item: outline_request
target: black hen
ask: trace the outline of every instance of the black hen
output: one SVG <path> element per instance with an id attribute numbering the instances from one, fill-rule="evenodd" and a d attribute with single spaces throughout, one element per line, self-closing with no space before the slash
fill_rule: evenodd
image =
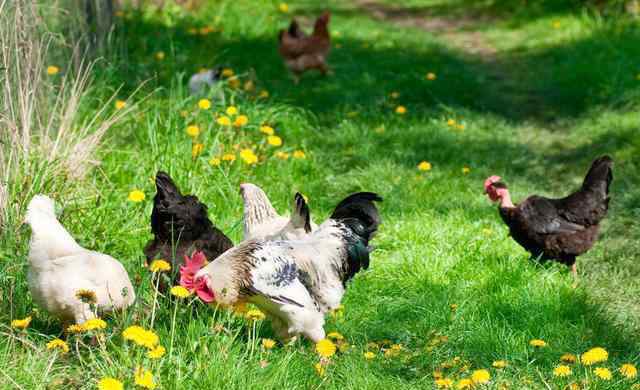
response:
<path id="1" fill-rule="evenodd" d="M 598 236 L 599 223 L 607 215 L 609 200 L 609 187 L 613 177 L 612 172 L 613 160 L 607 155 L 595 160 L 585 178 L 581 188 L 577 191 L 564 198 L 552 199 L 534 195 L 515 205 L 511 201 L 507 186 L 500 182 L 500 177 L 492 176 L 485 181 L 485 190 L 491 200 L 500 202 L 499 211 L 503 221 L 509 226 L 511 237 L 535 257 L 544 260 L 555 260 L 572 267 L 572 271 L 577 278 L 576 257 L 586 252 L 592 247 Z"/>
<path id="2" fill-rule="evenodd" d="M 232 241 L 213 225 L 208 216 L 206 205 L 200 202 L 196 196 L 190 195 L 183 196 L 168 174 L 159 170 L 156 176 L 157 193 L 154 199 L 154 205 L 151 217 L 151 228 L 155 238 L 148 242 L 144 249 L 147 260 L 160 259 L 172 260 L 173 270 L 177 270 L 177 265 L 181 264 L 185 255 L 190 255 L 195 251 L 202 251 L 209 260 L 213 260 L 233 246 Z"/>

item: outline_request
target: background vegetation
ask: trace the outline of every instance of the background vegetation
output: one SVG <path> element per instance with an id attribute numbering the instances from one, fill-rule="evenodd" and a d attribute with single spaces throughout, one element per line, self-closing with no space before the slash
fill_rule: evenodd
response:
<path id="1" fill-rule="evenodd" d="M 242 0 L 147 3 L 116 8 L 114 25 L 101 47 L 60 21 L 78 16 L 62 3 L 27 6 L 20 2 L 0 2 L 3 96 L 0 105 L 2 232 L 0 252 L 0 388 L 94 388 L 99 379 L 110 375 L 133 387 L 133 370 L 140 365 L 151 370 L 161 388 L 383 388 L 432 388 L 438 371 L 458 381 L 481 367 L 491 370 L 490 388 L 560 388 L 575 382 L 584 388 L 627 389 L 635 383 L 616 372 L 610 382 L 597 379 L 591 368 L 575 365 L 570 377 L 557 378 L 551 373 L 563 353 L 579 354 L 598 345 L 610 351 L 606 366 L 614 372 L 623 363 L 640 363 L 639 251 L 640 181 L 638 122 L 640 87 L 640 30 L 637 21 L 619 7 L 577 2 L 472 2 L 451 0 L 290 2 L 286 10 L 280 3 Z M 281 212 L 287 210 L 296 189 L 308 196 L 315 221 L 322 221 L 341 198 L 355 190 L 377 191 L 386 199 L 381 207 L 384 220 L 370 270 L 359 275 L 348 288 L 342 313 L 328 319 L 327 330 L 341 332 L 352 347 L 332 359 L 323 376 L 313 368 L 318 358 L 306 340 L 265 351 L 259 339 L 274 337 L 267 321 L 252 322 L 233 313 L 160 296 L 154 328 L 168 352 L 161 360 L 151 360 L 121 337 L 122 329 L 135 323 L 149 328 L 154 295 L 141 250 L 150 236 L 149 219 L 154 191 L 153 177 L 158 168 L 169 172 L 184 191 L 195 194 L 208 205 L 211 219 L 236 242 L 240 241 L 242 208 L 237 184 L 251 181 L 263 187 Z M 125 263 L 140 297 L 132 310 L 108 321 L 103 340 L 93 347 L 87 338 L 70 336 L 72 351 L 64 355 L 46 349 L 46 342 L 63 334 L 59 322 L 33 306 L 26 282 L 29 230 L 20 226 L 27 201 L 38 192 L 51 195 L 60 205 L 61 220 L 83 246 L 111 254 Z M 492 173 L 503 176 L 517 200 L 533 193 L 558 197 L 578 187 L 592 159 L 607 152 L 616 160 L 610 212 L 597 245 L 579 260 L 580 284 L 575 290 L 564 266 L 535 264 L 510 238 L 495 209 L 482 194 L 482 181 Z M 314 16 L 326 8 L 332 10 L 332 77 L 308 75 L 295 87 L 277 54 L 276 34 L 295 15 L 309 29 Z M 203 110 L 188 92 L 187 79 L 200 68 L 222 65 L 235 72 L 208 95 L 213 106 Z M 249 119 L 241 128 L 216 123 L 231 104 Z M 285 141 L 281 147 L 270 146 L 259 128 L 266 123 Z M 248 147 L 260 157 L 257 165 L 246 165 L 237 153 Z M 34 317 L 26 332 L 10 328 L 11 319 Z M 127 201 L 128 193 L 138 188 L 147 195 L 142 203 Z M 200 135 L 193 140 L 185 131 L 188 125 L 199 125 Z M 530 339 L 545 339 L 546 348 L 530 347 Z M 403 345 L 397 356 L 386 352 L 392 343 Z M 495 360 L 508 361 L 506 369 L 492 368 Z M 420 161 L 429 161 L 431 170 L 418 171 Z M 215 161 L 226 154 L 234 154 L 236 161 Z M 362 357 L 366 350 L 376 353 L 372 361 Z M 40 22 L 20 23 L 20 17 Z"/>

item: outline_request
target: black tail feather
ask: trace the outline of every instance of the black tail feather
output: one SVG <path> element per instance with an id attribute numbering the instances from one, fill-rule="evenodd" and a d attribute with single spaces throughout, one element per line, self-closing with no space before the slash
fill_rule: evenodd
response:
<path id="1" fill-rule="evenodd" d="M 156 181 L 155 179 L 157 190 L 157 196 L 166 197 L 170 197 L 181 196 L 181 193 L 172 179 L 166 172 L 162 171 L 158 171 L 156 175 Z"/>
<path id="2" fill-rule="evenodd" d="M 383 200 L 378 194 L 367 192 L 361 192 L 350 195 L 338 204 L 331 216 L 331 219 L 342 222 L 352 233 L 345 237 L 347 240 L 347 261 L 343 282 L 347 281 L 351 278 L 361 269 L 368 269 L 370 261 L 370 254 L 374 247 L 369 246 L 369 242 L 375 234 L 381 221 L 378 210 L 374 202 Z"/>
<path id="3" fill-rule="evenodd" d="M 604 198 L 608 197 L 610 185 L 613 179 L 612 166 L 613 168 L 613 160 L 610 156 L 606 155 L 594 160 L 584 180 L 582 187 L 583 190 L 595 192 Z"/>
<path id="4" fill-rule="evenodd" d="M 296 228 L 303 227 L 306 233 L 311 233 L 310 214 L 310 210 L 302 194 L 301 195 L 298 191 L 295 195 L 293 213 L 291 217 L 292 221 L 294 221 L 294 225 Z"/>

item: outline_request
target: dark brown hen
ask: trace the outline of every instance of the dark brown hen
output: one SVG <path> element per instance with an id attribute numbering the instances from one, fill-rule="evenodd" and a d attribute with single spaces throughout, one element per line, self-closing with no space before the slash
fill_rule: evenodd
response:
<path id="1" fill-rule="evenodd" d="M 156 176 L 156 182 L 157 192 L 154 198 L 154 205 L 151 217 L 151 228 L 155 238 L 148 242 L 144 249 L 147 260 L 160 259 L 170 260 L 174 270 L 177 270 L 185 255 L 191 256 L 194 251 L 202 251 L 208 260 L 212 261 L 227 250 L 233 247 L 233 243 L 227 236 L 214 226 L 208 217 L 207 208 L 195 195 L 183 195 L 167 173 L 159 171 Z"/>
<path id="2" fill-rule="evenodd" d="M 564 198 L 554 199 L 533 195 L 516 205 L 512 203 L 507 187 L 498 176 L 491 176 L 485 182 L 485 191 L 492 201 L 500 201 L 499 211 L 503 221 L 509 226 L 511 237 L 534 256 L 543 260 L 554 260 L 572 267 L 572 271 L 577 278 L 576 257 L 588 251 L 593 245 L 598 237 L 599 223 L 607 214 L 609 202 L 609 187 L 613 177 L 612 173 L 613 161 L 608 155 L 595 160 L 585 178 L 581 188 L 577 191 Z"/>

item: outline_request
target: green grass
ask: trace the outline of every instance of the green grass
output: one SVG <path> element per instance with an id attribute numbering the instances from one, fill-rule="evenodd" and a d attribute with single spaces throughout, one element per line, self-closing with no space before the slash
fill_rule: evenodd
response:
<path id="1" fill-rule="evenodd" d="M 632 383 L 615 372 L 612 382 L 597 381 L 589 369 L 576 365 L 572 377 L 557 380 L 551 373 L 563 352 L 578 354 L 599 345 L 611 353 L 605 366 L 614 371 L 624 362 L 640 363 L 640 277 L 639 181 L 638 100 L 640 93 L 640 31 L 637 23 L 621 17 L 602 19 L 570 6 L 519 8 L 476 5 L 492 18 L 480 18 L 470 26 L 454 27 L 451 35 L 374 19 L 363 9 L 338 1 L 315 6 L 303 1 L 289 4 L 293 14 L 312 16 L 325 7 L 333 10 L 334 47 L 330 62 L 336 74 L 325 79 L 308 74 L 294 87 L 277 54 L 276 34 L 291 18 L 278 12 L 276 3 L 221 1 L 192 12 L 175 6 L 162 10 L 127 11 L 118 22 L 111 55 L 95 69 L 97 85 L 85 110 L 94 110 L 121 85 L 121 99 L 145 81 L 145 87 L 128 101 L 138 108 L 109 134 L 97 157 L 103 162 L 81 185 L 68 192 L 51 193 L 63 210 L 61 220 L 83 246 L 108 253 L 122 261 L 135 281 L 138 303 L 124 315 L 110 320 L 102 348 L 78 343 L 78 350 L 60 357 L 44 348 L 47 341 L 61 334 L 60 323 L 33 306 L 25 279 L 29 232 L 14 225 L 4 230 L 0 246 L 0 388 L 92 388 L 102 376 L 115 376 L 133 387 L 133 370 L 138 364 L 151 369 L 162 388 L 434 388 L 433 371 L 458 356 L 463 363 L 442 372 L 456 380 L 470 374 L 459 372 L 462 365 L 491 369 L 491 388 L 560 388 L 573 381 L 586 381 L 589 389 L 629 389 Z M 160 297 L 154 328 L 169 351 L 171 330 L 175 328 L 174 346 L 162 360 L 146 361 L 141 350 L 123 341 L 120 332 L 131 323 L 148 326 L 154 296 L 141 250 L 150 237 L 149 218 L 155 189 L 152 180 L 158 168 L 169 172 L 185 192 L 194 193 L 209 206 L 210 218 L 236 242 L 240 241 L 242 208 L 237 184 L 249 181 L 263 186 L 278 210 L 287 210 L 296 189 L 308 196 L 315 221 L 322 221 L 341 198 L 355 190 L 377 191 L 386 199 L 381 206 L 383 220 L 370 269 L 358 275 L 348 287 L 342 317 L 328 318 L 326 329 L 342 332 L 352 347 L 333 359 L 322 379 L 313 370 L 318 358 L 307 341 L 262 352 L 259 338 L 274 337 L 267 320 L 253 325 L 241 317 L 196 303 L 178 305 L 177 323 L 172 325 L 174 302 Z M 573 290 L 571 275 L 560 265 L 537 266 L 509 236 L 495 209 L 482 194 L 482 181 L 491 174 L 500 174 L 518 199 L 533 193 L 558 197 L 576 188 L 593 158 L 607 152 L 616 160 L 610 212 L 597 245 L 579 260 L 580 286 Z M 224 99 L 216 93 L 211 111 L 197 110 L 197 99 L 188 96 L 186 81 L 193 71 L 220 63 L 231 67 L 244 81 L 255 76 L 256 92 L 224 89 Z M 415 15 L 469 15 L 462 1 L 408 1 Z M 232 151 L 234 144 L 255 149 L 262 162 L 248 168 L 240 159 L 213 168 L 208 159 Z M 232 103 L 251 120 L 242 130 L 225 130 L 216 124 L 212 113 L 221 113 Z M 400 355 L 389 359 L 379 352 L 371 362 L 362 358 L 368 342 L 383 340 L 403 345 Z M 186 125 L 199 124 L 204 153 L 193 160 Z M 268 147 L 258 127 L 270 123 L 285 142 L 281 148 Z M 492 53 L 467 51 L 461 43 L 471 35 L 496 50 Z M 35 319 L 26 333 L 9 329 L 10 320 L 30 315 Z M 275 157 L 276 150 L 304 150 L 307 158 L 282 160 Z M 220 26 L 224 31 L 202 36 L 188 34 L 189 27 Z M 148 198 L 137 205 L 126 200 L 132 189 L 142 189 Z M 536 351 L 527 343 L 536 337 L 546 340 L 548 347 Z M 422 174 L 415 167 L 422 159 L 432 163 L 433 169 Z M 491 368 L 492 361 L 501 359 L 510 362 L 504 370 Z M 446 124 L 449 118 L 465 125 L 462 131 Z M 407 106 L 406 116 L 393 113 L 397 104 Z M 254 98 L 262 88 L 271 94 L 266 100 Z M 437 80 L 424 80 L 426 72 L 435 72 Z M 164 61 L 154 59 L 158 50 L 166 53 Z M 434 346 L 441 335 L 449 339 Z"/>

